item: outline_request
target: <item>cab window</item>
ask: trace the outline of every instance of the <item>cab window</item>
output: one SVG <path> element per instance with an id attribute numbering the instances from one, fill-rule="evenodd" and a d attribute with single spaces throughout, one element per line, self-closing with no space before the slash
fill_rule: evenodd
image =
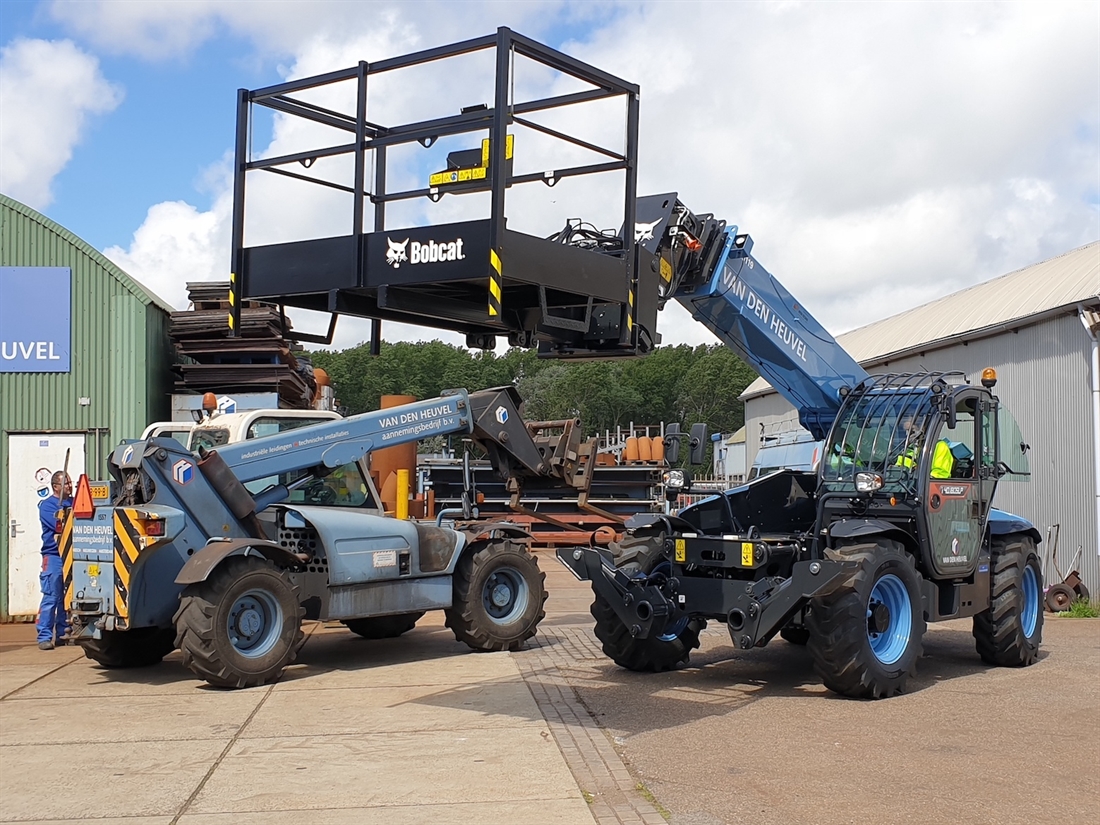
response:
<path id="1" fill-rule="evenodd" d="M 975 418 L 976 398 L 963 398 L 957 403 L 955 427 L 949 427 L 946 421 L 942 425 L 933 449 L 930 474 L 934 478 L 969 479 L 974 477 Z"/>
<path id="2" fill-rule="evenodd" d="M 260 438 L 303 427 L 321 423 L 330 419 L 320 418 L 296 417 L 297 418 L 268 416 L 256 419 L 249 427 L 246 435 L 246 439 Z"/>
<path id="3" fill-rule="evenodd" d="M 200 447 L 210 450 L 228 443 L 230 435 L 229 430 L 224 428 L 197 428 L 191 431 L 190 444 L 191 451 L 198 451 Z"/>
<path id="4" fill-rule="evenodd" d="M 293 504 L 352 507 L 376 507 L 369 494 L 369 489 L 356 463 L 349 463 L 337 468 L 323 478 L 317 479 L 291 491 L 287 502 Z M 275 484 L 289 485 L 303 476 L 307 472 L 301 470 L 256 480 L 243 485 L 254 495 Z"/>
<path id="5" fill-rule="evenodd" d="M 1011 412 L 1003 406 L 999 405 L 997 409 L 997 436 L 999 451 L 999 459 L 1011 472 L 1003 476 L 1002 480 L 1017 481 L 1030 481 L 1030 471 L 1028 453 L 1030 447 L 1025 440 L 1018 425 Z"/>

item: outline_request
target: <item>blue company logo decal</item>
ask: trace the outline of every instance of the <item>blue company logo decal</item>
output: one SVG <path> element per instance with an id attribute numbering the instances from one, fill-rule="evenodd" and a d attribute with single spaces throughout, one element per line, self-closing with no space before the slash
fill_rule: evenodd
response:
<path id="1" fill-rule="evenodd" d="M 172 468 L 172 473 L 174 481 L 180 485 L 184 485 L 190 482 L 193 478 L 194 470 L 192 463 L 181 459 L 174 464 Z"/>
<path id="2" fill-rule="evenodd" d="M 69 267 L 0 267 L 0 373 L 16 373 L 71 372 L 71 271 Z"/>
<path id="3" fill-rule="evenodd" d="M 129 463 L 132 458 L 134 453 L 134 449 L 132 445 L 125 447 L 122 456 L 122 464 L 125 465 Z"/>
<path id="4" fill-rule="evenodd" d="M 503 425 L 508 421 L 508 410 L 503 406 L 499 406 L 495 411 L 495 417 L 498 423 Z"/>

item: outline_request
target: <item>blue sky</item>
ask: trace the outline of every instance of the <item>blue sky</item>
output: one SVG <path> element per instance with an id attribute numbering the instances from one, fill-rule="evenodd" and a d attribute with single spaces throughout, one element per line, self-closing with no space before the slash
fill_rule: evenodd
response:
<path id="1" fill-rule="evenodd" d="M 183 198 L 205 208 L 211 201 L 203 183 L 203 170 L 233 146 L 236 89 L 263 86 L 275 77 L 272 67 L 253 60 L 241 59 L 241 38 L 228 35 L 211 37 L 191 54 L 161 63 L 107 52 L 96 53 L 104 77 L 124 88 L 124 99 L 109 116 L 96 118 L 86 131 L 77 152 L 54 181 L 54 201 L 44 213 L 99 249 L 126 244 L 153 203 Z M 18 37 L 54 40 L 67 38 L 70 32 L 47 14 L 44 5 L 34 0 L 7 0 L 0 4 L 0 43 L 7 44 Z"/>
<path id="2" fill-rule="evenodd" d="M 1100 3 L 832 3 L 422 2 L 151 0 L 5 0 L 0 13 L 0 189 L 73 230 L 175 306 L 184 305 L 183 282 L 226 277 L 228 254 L 228 156 L 233 144 L 235 89 L 253 88 L 491 32 L 504 24 L 642 85 L 640 191 L 677 191 L 696 212 L 712 211 L 754 235 L 757 256 L 833 331 L 848 330 L 1100 238 Z M 667 342 L 714 340 L 682 314 L 665 311 L 661 328 Z M 294 144 L 294 134 L 259 130 L 253 137 L 258 152 Z M 366 333 L 364 324 L 342 321 L 337 345 L 353 345 Z M 388 325 L 388 337 L 436 337 L 434 332 Z M 289 219 L 323 227 L 331 218 L 315 209 Z M 428 83 L 399 90 L 406 97 L 429 96 L 439 90 Z M 452 89 L 476 78 L 449 78 Z"/>

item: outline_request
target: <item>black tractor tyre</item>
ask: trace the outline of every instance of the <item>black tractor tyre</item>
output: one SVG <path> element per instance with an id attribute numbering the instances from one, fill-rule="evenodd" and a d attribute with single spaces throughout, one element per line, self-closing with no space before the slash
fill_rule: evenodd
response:
<path id="1" fill-rule="evenodd" d="M 896 542 L 883 539 L 873 543 L 848 546 L 838 551 L 838 558 L 859 563 L 858 569 L 846 583 L 830 593 L 813 599 L 806 618 L 809 635 L 808 644 L 816 670 L 831 691 L 850 698 L 879 699 L 903 692 L 921 654 L 926 624 L 922 605 L 921 580 L 912 557 Z"/>
<path id="2" fill-rule="evenodd" d="M 1078 597 L 1086 602 L 1090 602 L 1091 598 L 1090 592 L 1083 582 L 1079 582 L 1074 588 L 1075 591 Z"/>
<path id="3" fill-rule="evenodd" d="M 1065 583 L 1051 585 L 1047 590 L 1044 599 L 1046 608 L 1053 613 L 1065 612 L 1069 610 L 1078 597 L 1077 592 Z"/>
<path id="4" fill-rule="evenodd" d="M 147 667 L 158 663 L 175 648 L 175 632 L 171 629 L 150 627 L 133 629 L 125 631 L 101 631 L 101 639 L 79 642 L 86 657 L 107 668 L 126 668 Z"/>
<path id="5" fill-rule="evenodd" d="M 973 617 L 973 631 L 977 650 L 984 662 L 999 666 L 1020 667 L 1030 665 L 1036 661 L 1041 640 L 1043 620 L 1043 584 L 1041 570 L 1033 539 L 1023 533 L 994 538 L 991 544 L 990 570 L 991 600 L 989 608 Z"/>
<path id="6" fill-rule="evenodd" d="M 175 615 L 176 643 L 183 654 L 184 665 L 214 687 L 241 688 L 264 684 L 275 680 L 295 658 L 304 640 L 301 624 L 305 612 L 298 601 L 298 589 L 285 573 L 268 560 L 253 556 L 235 556 L 227 559 L 209 575 L 206 581 L 188 586 L 180 597 L 180 606 Z"/>
<path id="7" fill-rule="evenodd" d="M 457 640 L 478 651 L 520 650 L 526 641 L 536 635 L 539 622 L 545 617 L 545 602 L 548 596 L 545 586 L 545 575 L 539 568 L 537 560 L 524 545 L 507 539 L 501 539 L 468 548 L 459 560 L 454 573 L 452 607 L 445 610 L 446 626 L 452 630 Z"/>
<path id="8" fill-rule="evenodd" d="M 780 630 L 779 636 L 792 645 L 803 646 L 807 645 L 809 638 L 809 630 L 802 626 L 788 625 Z"/>
<path id="9" fill-rule="evenodd" d="M 699 635 L 703 625 L 700 621 L 691 618 L 678 632 L 659 637 L 652 636 L 644 639 L 633 637 L 612 606 L 596 591 L 590 611 L 595 621 L 595 634 L 602 644 L 603 652 L 621 667 L 638 672 L 662 672 L 674 669 L 688 662 L 691 650 L 700 647 Z M 664 543 L 662 537 L 651 537 L 645 542 L 633 542 L 629 549 L 628 561 L 616 566 L 629 577 L 643 573 L 648 574 L 665 561 L 663 554 Z"/>
<path id="10" fill-rule="evenodd" d="M 418 620 L 424 616 L 424 611 L 407 613 L 376 617 L 351 619 L 343 621 L 344 625 L 354 633 L 366 639 L 377 640 L 397 637 L 412 629 Z"/>

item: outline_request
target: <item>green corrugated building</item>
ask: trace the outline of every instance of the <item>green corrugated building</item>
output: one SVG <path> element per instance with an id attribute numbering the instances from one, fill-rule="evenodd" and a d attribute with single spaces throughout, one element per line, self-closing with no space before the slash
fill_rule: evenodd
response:
<path id="1" fill-rule="evenodd" d="M 0 194 L 0 473 L 0 517 L 4 526 L 0 542 L 0 619 L 36 613 L 38 604 L 41 537 L 36 504 L 49 492 L 49 472 L 62 468 L 67 450 L 72 478 L 85 471 L 94 478 L 105 478 L 107 456 L 120 439 L 138 437 L 149 422 L 169 419 L 173 355 L 168 333 L 170 307 L 144 288 L 87 243 L 29 207 Z"/>

